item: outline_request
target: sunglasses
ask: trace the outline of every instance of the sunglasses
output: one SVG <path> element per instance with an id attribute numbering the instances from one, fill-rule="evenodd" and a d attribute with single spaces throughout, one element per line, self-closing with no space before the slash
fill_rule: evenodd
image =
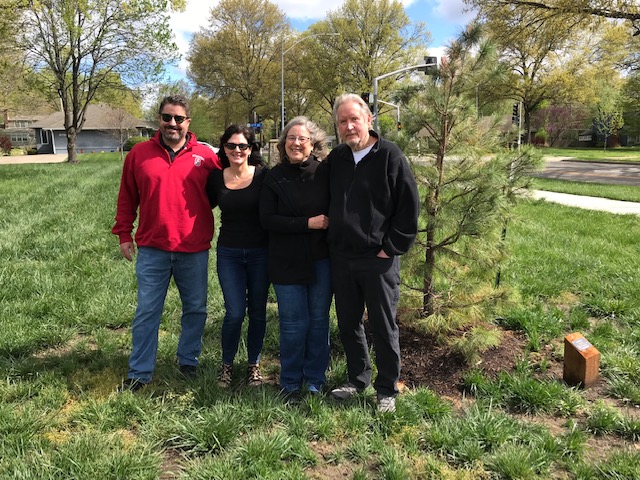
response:
<path id="1" fill-rule="evenodd" d="M 161 119 L 165 122 L 170 122 L 172 118 L 173 119 L 175 120 L 176 124 L 181 124 L 186 120 L 190 117 L 188 117 L 179 115 L 172 115 L 164 113 L 160 115 Z"/>
<path id="2" fill-rule="evenodd" d="M 237 143 L 233 143 L 227 142 L 229 143 L 224 143 L 224 147 L 228 149 L 229 150 L 234 150 L 238 148 L 242 151 L 244 151 L 251 147 L 250 146 L 250 145 L 245 143 L 235 144 Z"/>

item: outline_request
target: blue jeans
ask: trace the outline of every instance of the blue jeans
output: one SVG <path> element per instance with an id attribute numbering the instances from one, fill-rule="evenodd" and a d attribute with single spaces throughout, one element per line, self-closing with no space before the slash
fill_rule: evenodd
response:
<path id="1" fill-rule="evenodd" d="M 182 304 L 181 331 L 178 345 L 177 354 L 179 364 L 197 366 L 202 346 L 202 338 L 207 315 L 206 309 L 208 282 L 208 250 L 202 252 L 192 253 L 169 252 L 149 247 L 139 247 L 136 260 L 136 274 L 138 286 L 138 303 L 132 326 L 132 351 L 130 356 L 128 378 L 134 378 L 146 382 L 150 382 L 155 367 L 158 345 L 158 332 L 167 291 L 172 275 L 179 292 Z"/>
<path id="2" fill-rule="evenodd" d="M 249 364 L 258 364 L 266 330 L 266 307 L 269 285 L 267 266 L 267 248 L 252 248 L 246 249 L 217 246 L 217 272 L 223 295 L 226 313 L 222 324 L 222 359 L 224 364 L 232 364 L 237 353 L 242 327 L 246 311 L 249 319 L 247 335 L 247 355 Z"/>
<path id="3" fill-rule="evenodd" d="M 291 285 L 274 284 L 274 289 L 277 296 L 280 328 L 280 360 L 281 364 L 280 381 L 281 388 L 287 391 L 300 390 L 304 381 L 310 389 L 321 390 L 326 380 L 325 374 L 329 364 L 329 314 L 332 298 L 331 268 L 329 259 L 314 262 L 316 277 L 315 283 Z"/>

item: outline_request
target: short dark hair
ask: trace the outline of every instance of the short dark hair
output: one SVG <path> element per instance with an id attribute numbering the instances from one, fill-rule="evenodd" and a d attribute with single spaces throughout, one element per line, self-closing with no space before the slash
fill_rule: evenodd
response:
<path id="1" fill-rule="evenodd" d="M 185 111 L 187 117 L 190 117 L 189 103 L 186 97 L 182 95 L 171 95 L 163 98 L 161 102 L 158 110 L 158 114 L 161 114 L 164 106 L 168 104 L 173 105 L 177 105 L 183 107 Z"/>
<path id="2" fill-rule="evenodd" d="M 240 134 L 244 135 L 252 149 L 247 162 L 251 165 L 263 165 L 263 162 L 260 150 L 260 145 L 252 128 L 242 125 L 233 124 L 227 127 L 220 139 L 218 155 L 223 168 L 229 167 L 230 163 L 223 145 L 227 143 L 231 136 L 235 134 Z"/>

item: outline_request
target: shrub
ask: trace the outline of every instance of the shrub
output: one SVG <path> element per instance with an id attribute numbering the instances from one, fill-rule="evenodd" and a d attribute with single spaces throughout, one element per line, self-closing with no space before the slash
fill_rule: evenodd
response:
<path id="1" fill-rule="evenodd" d="M 547 144 L 549 136 L 548 132 L 543 128 L 539 128 L 535 134 L 534 141 L 535 145 L 541 146 L 545 146 Z"/>
<path id="2" fill-rule="evenodd" d="M 0 136 L 0 153 L 3 155 L 8 155 L 11 151 L 13 147 L 12 144 L 11 140 L 7 137 L 3 136 Z"/>
<path id="3" fill-rule="evenodd" d="M 145 141 L 149 139 L 147 137 L 139 136 L 134 136 L 127 139 L 124 144 L 124 150 L 127 151 L 131 150 L 133 146 L 137 144 Z"/>

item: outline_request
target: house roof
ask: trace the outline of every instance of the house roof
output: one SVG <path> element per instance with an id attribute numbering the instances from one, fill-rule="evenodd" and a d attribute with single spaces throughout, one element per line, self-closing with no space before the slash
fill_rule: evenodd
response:
<path id="1" fill-rule="evenodd" d="M 14 114 L 16 115 L 9 114 L 8 117 L 8 121 L 10 122 L 21 121 L 38 121 L 45 118 L 47 116 L 45 115 L 39 114 L 41 115 L 27 114 Z"/>
<path id="2" fill-rule="evenodd" d="M 156 128 L 153 124 L 137 118 L 119 109 L 115 109 L 103 104 L 95 105 L 90 104 L 87 108 L 83 130 L 111 130 L 123 128 Z M 58 111 L 32 124 L 30 128 L 39 128 L 51 130 L 64 130 L 64 112 Z"/>

